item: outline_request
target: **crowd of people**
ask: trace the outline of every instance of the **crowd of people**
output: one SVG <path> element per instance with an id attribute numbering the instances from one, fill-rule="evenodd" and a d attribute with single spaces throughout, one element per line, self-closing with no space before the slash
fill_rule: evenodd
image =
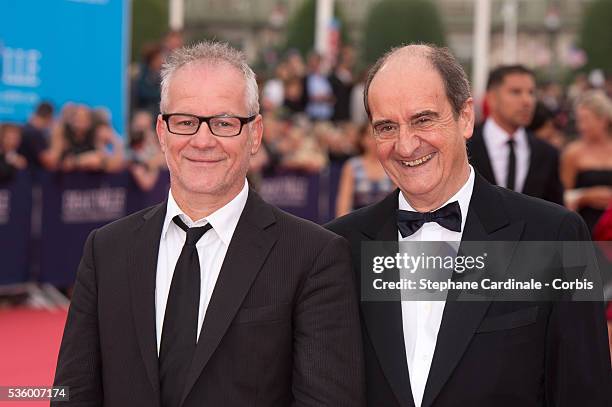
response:
<path id="1" fill-rule="evenodd" d="M 579 74 L 566 89 L 556 82 L 537 83 L 535 74 L 523 66 L 507 66 L 493 69 L 473 140 L 468 143 L 472 165 L 491 182 L 507 187 L 509 146 L 503 140 L 505 135 L 515 135 L 512 189 L 561 204 L 579 212 L 592 230 L 612 199 L 612 101 L 612 78 Z M 258 75 L 264 126 L 263 146 L 251 163 L 250 179 L 255 186 L 262 176 L 285 170 L 319 173 L 331 164 L 342 167 L 338 184 L 335 215 L 341 215 L 376 201 L 395 188 L 378 162 L 367 115 L 363 103 L 363 92 L 367 70 L 356 71 L 356 51 L 351 46 L 344 46 L 332 66 L 314 51 L 305 60 L 299 52 L 291 50 L 276 64 Z M 128 169 L 142 190 L 151 189 L 165 163 L 155 132 L 160 96 L 160 72 L 165 55 L 184 44 L 181 32 L 171 31 L 160 43 L 145 45 L 140 61 L 131 68 L 131 118 L 127 135 L 121 136 L 109 125 L 109 114 L 103 109 L 68 102 L 56 116 L 52 104 L 41 103 L 25 126 L 5 122 L 0 128 L 0 179 L 10 178 L 16 171 L 29 167 L 53 171 L 97 171 L 116 172 Z"/>

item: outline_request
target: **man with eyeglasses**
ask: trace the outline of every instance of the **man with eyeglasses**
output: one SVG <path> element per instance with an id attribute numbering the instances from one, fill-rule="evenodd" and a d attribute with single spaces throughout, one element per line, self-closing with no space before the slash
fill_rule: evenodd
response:
<path id="1" fill-rule="evenodd" d="M 85 245 L 59 356 L 55 385 L 70 387 L 70 401 L 60 405 L 81 405 L 186 407 L 193 406 L 360 406 L 364 404 L 362 359 L 358 311 L 347 241 L 315 225 L 287 214 L 267 204 L 249 187 L 246 178 L 250 157 L 259 150 L 263 132 L 255 75 L 246 63 L 242 53 L 222 43 L 206 42 L 173 51 L 162 68 L 161 113 L 157 121 L 157 133 L 170 170 L 171 186 L 167 201 L 92 232 Z"/>
<path id="2" fill-rule="evenodd" d="M 466 73 L 448 49 L 424 45 L 410 45 L 389 51 L 370 70 L 365 86 L 364 102 L 373 130 L 379 160 L 398 189 L 380 202 L 358 210 L 332 222 L 327 228 L 349 239 L 352 249 L 356 279 L 360 282 L 367 404 L 372 407 L 539 406 L 609 406 L 612 389 L 603 305 L 598 299 L 596 291 L 584 302 L 555 301 L 556 297 L 544 298 L 533 292 L 531 297 L 519 296 L 524 293 L 498 292 L 499 298 L 472 295 L 471 291 L 449 291 L 441 298 L 422 289 L 420 301 L 414 301 L 407 291 L 394 296 L 367 296 L 372 268 L 360 267 L 367 248 L 378 242 L 385 242 L 383 248 L 418 247 L 443 247 L 459 248 L 483 257 L 486 276 L 499 276 L 501 283 L 514 273 L 526 278 L 545 278 L 567 263 L 582 271 L 595 260 L 588 245 L 577 245 L 589 240 L 588 230 L 578 215 L 554 204 L 491 185 L 469 165 L 465 142 L 472 136 L 474 121 L 473 102 Z M 556 242 L 557 246 L 578 248 L 576 258 L 561 251 L 562 259 L 537 252 L 538 242 Z M 474 269 L 463 273 L 451 265 L 448 283 L 479 282 L 471 277 Z M 438 282 L 440 270 L 428 270 L 422 265 L 418 271 L 426 282 Z M 392 284 L 403 274 L 397 267 L 386 271 Z M 500 247 L 511 249 L 489 253 L 478 250 Z M 532 261 L 544 268 L 536 275 Z M 457 252 L 445 251 L 452 261 Z"/>

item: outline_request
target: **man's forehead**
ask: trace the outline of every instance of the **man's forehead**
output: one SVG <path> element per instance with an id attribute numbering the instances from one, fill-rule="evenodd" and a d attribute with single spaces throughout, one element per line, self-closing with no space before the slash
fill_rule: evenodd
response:
<path id="1" fill-rule="evenodd" d="M 422 110 L 439 110 L 440 104 L 446 96 L 442 79 L 435 69 L 426 61 L 421 61 L 411 58 L 412 61 L 407 61 L 397 60 L 383 66 L 372 80 L 369 91 L 370 95 L 369 100 L 373 115 L 377 112 L 386 116 L 386 111 L 395 111 L 399 108 L 406 114 L 412 115 Z"/>
<path id="2" fill-rule="evenodd" d="M 508 85 L 523 84 L 527 84 L 531 86 L 535 86 L 535 79 L 532 75 L 528 73 L 518 72 L 508 73 L 502 80 L 502 85 Z"/>

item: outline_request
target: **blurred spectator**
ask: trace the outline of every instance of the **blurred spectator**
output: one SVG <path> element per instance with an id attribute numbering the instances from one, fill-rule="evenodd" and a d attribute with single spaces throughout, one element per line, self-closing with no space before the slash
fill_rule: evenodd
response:
<path id="1" fill-rule="evenodd" d="M 328 151 L 328 154 L 331 161 L 344 163 L 349 158 L 359 153 L 360 149 L 360 140 L 359 127 L 349 122 L 345 122 L 334 126 L 325 126 L 320 128 L 326 130 L 320 133 L 319 139 L 322 147 Z"/>
<path id="2" fill-rule="evenodd" d="M 109 143 L 118 147 L 116 138 L 109 126 L 96 125 L 90 109 L 84 105 L 67 105 L 63 112 L 63 119 L 57 123 L 53 130 L 52 139 L 52 147 L 61 149 L 59 168 L 64 171 L 101 171 L 106 169 L 108 158 L 102 146 Z M 114 158 L 110 163 L 115 164 Z M 98 114 L 97 120 L 101 119 Z"/>
<path id="3" fill-rule="evenodd" d="M 110 113 L 106 108 L 97 108 L 92 111 L 92 119 L 95 132 L 95 144 L 96 150 L 102 154 L 103 160 L 101 170 L 108 172 L 118 172 L 124 169 L 125 159 L 123 142 L 119 136 L 112 127 Z"/>
<path id="4" fill-rule="evenodd" d="M 315 173 L 323 169 L 327 163 L 327 154 L 322 150 L 320 141 L 318 137 L 323 133 L 328 130 L 331 124 L 327 123 L 316 123 L 312 129 L 310 124 L 298 121 L 289 127 L 282 144 L 283 157 L 281 162 L 281 166 L 289 169 L 306 171 Z"/>
<path id="5" fill-rule="evenodd" d="M 474 133 L 468 144 L 471 163 L 477 171 L 491 183 L 563 205 L 563 189 L 559 176 L 559 152 L 551 145 L 539 139 L 524 128 L 532 121 L 536 104 L 535 91 L 535 78 L 533 72 L 521 65 L 500 66 L 491 72 L 487 84 L 486 100 L 489 107 L 489 116 L 483 125 L 476 126 Z"/>
<path id="6" fill-rule="evenodd" d="M 562 155 L 561 168 L 562 179 L 567 190 L 566 204 L 569 208 L 579 211 L 591 231 L 612 199 L 612 103 L 602 90 L 593 90 L 585 93 L 577 100 L 575 109 L 579 139 L 569 144 Z"/>
<path id="7" fill-rule="evenodd" d="M 183 46 L 184 44 L 184 39 L 183 32 L 179 30 L 170 30 L 165 34 L 163 41 L 162 52 L 164 56 L 170 54 L 174 50 Z"/>
<path id="8" fill-rule="evenodd" d="M 587 91 L 590 87 L 587 75 L 583 73 L 579 73 L 574 79 L 572 83 L 568 88 L 567 94 L 569 103 L 574 103 L 583 93 Z"/>
<path id="9" fill-rule="evenodd" d="M 530 124 L 526 128 L 527 131 L 533 133 L 540 139 L 552 145 L 560 150 L 564 145 L 566 140 L 563 134 L 556 126 L 554 121 L 555 117 L 553 113 L 546 105 L 541 102 L 537 102 L 533 118 Z"/>
<path id="10" fill-rule="evenodd" d="M 160 81 L 161 83 L 160 71 L 163 61 L 163 57 L 162 48 L 157 44 L 151 44 L 144 47 L 143 52 L 143 59 L 140 65 L 138 74 L 134 80 L 133 90 L 134 94 L 134 108 L 138 110 L 146 110 L 150 112 L 155 116 L 159 113 L 160 91 Z"/>
<path id="11" fill-rule="evenodd" d="M 304 83 L 304 100 L 306 113 L 311 120 L 316 121 L 326 121 L 332 119 L 333 111 L 334 97 L 331 85 L 327 77 L 321 71 L 322 56 L 314 52 L 309 55 L 308 62 L 308 73 L 305 78 Z"/>
<path id="12" fill-rule="evenodd" d="M 163 154 L 160 149 L 156 134 L 153 130 L 153 119 L 151 115 L 148 111 L 139 111 L 134 114 L 131 125 L 128 142 L 129 148 L 127 154 L 128 168 L 135 182 L 141 190 L 146 191 L 151 190 L 156 184 L 159 174 L 160 168 L 165 167 L 165 159 Z"/>
<path id="13" fill-rule="evenodd" d="M 22 130 L 22 141 L 18 151 L 27 161 L 31 169 L 35 170 L 43 168 L 48 170 L 52 170 L 56 167 L 59 157 L 54 151 L 49 148 L 49 132 L 53 124 L 53 107 L 50 103 L 44 102 L 37 106 L 33 114 L 25 125 Z"/>
<path id="14" fill-rule="evenodd" d="M 289 78 L 289 71 L 286 63 L 281 62 L 276 67 L 274 76 L 266 81 L 262 90 L 262 108 L 264 112 L 271 112 L 275 111 L 283 106 L 285 99 L 285 83 Z"/>
<path id="15" fill-rule="evenodd" d="M 540 91 L 539 98 L 540 102 L 544 104 L 548 109 L 554 113 L 556 113 L 560 110 L 562 102 L 563 96 L 563 91 L 561 85 L 555 82 L 546 82 L 541 86 Z"/>
<path id="16" fill-rule="evenodd" d="M 301 77 L 290 76 L 288 80 L 284 84 L 284 97 L 283 106 L 289 114 L 296 114 L 303 113 L 305 108 L 304 99 L 304 81 Z"/>
<path id="17" fill-rule="evenodd" d="M 342 216 L 354 210 L 379 201 L 389 194 L 395 187 L 380 164 L 376 154 L 376 142 L 371 134 L 371 129 L 369 125 L 364 125 L 359 130 L 359 140 L 362 151 L 361 155 L 349 159 L 343 166 L 340 181 L 338 195 L 336 203 L 336 216 Z"/>
<path id="18" fill-rule="evenodd" d="M 353 86 L 353 68 L 355 57 L 353 47 L 346 46 L 342 48 L 337 64 L 329 77 L 329 82 L 332 88 L 334 97 L 333 102 L 333 113 L 332 120 L 335 122 L 345 122 L 351 119 L 350 113 L 351 93 Z"/>
<path id="19" fill-rule="evenodd" d="M 352 89 L 350 99 L 350 112 L 351 120 L 355 125 L 360 126 L 368 123 L 368 119 L 364 104 L 364 97 L 365 81 L 367 77 L 368 69 L 364 69 L 360 74 L 355 84 Z"/>
<path id="20" fill-rule="evenodd" d="M 21 128 L 15 124 L 6 123 L 0 126 L 0 181 L 5 181 L 11 179 L 17 170 L 25 169 L 27 166 L 27 162 L 25 158 L 17 152 L 18 147 L 21 142 Z"/>
<path id="21" fill-rule="evenodd" d="M 306 74 L 306 67 L 302 57 L 298 50 L 289 50 L 287 54 L 286 61 L 287 67 L 289 71 L 289 76 L 293 78 L 304 78 Z"/>

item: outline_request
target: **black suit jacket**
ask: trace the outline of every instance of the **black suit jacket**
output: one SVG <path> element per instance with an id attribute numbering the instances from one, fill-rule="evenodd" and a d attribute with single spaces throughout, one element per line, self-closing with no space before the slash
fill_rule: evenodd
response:
<path id="1" fill-rule="evenodd" d="M 182 406 L 362 406 L 364 401 L 363 366 L 357 299 L 355 293 L 348 246 L 344 239 L 309 222 L 289 215 L 264 202 L 251 190 L 246 205 L 236 228 L 210 301 L 184 391 Z M 58 360 L 55 385 L 70 386 L 70 401 L 56 406 L 160 406 L 160 393 L 155 318 L 155 278 L 159 244 L 166 207 L 165 203 L 139 212 L 92 232 L 87 240 L 78 273 Z"/>
<path id="2" fill-rule="evenodd" d="M 491 301 L 469 302 L 447 301 L 445 307 L 423 399 L 422 406 L 610 406 L 612 386 L 603 304 L 596 302 L 505 302 Z M 573 241 L 589 239 L 588 230 L 579 216 L 556 205 L 491 185 L 477 175 L 461 241 Z M 361 301 L 362 331 L 366 364 L 366 387 L 368 407 L 414 406 L 405 352 L 400 301 L 383 302 Z M 351 245 L 354 265 L 359 265 L 361 245 L 364 241 L 397 241 L 396 212 L 398 208 L 398 190 L 381 202 L 354 212 L 330 223 L 329 229 L 347 238 Z M 360 270 L 355 266 L 358 282 Z"/>
<path id="3" fill-rule="evenodd" d="M 559 174 L 559 152 L 551 145 L 544 141 L 539 139 L 532 132 L 527 132 L 527 136 L 530 152 L 529 167 L 522 193 L 531 196 L 559 204 L 563 206 L 563 188 Z M 489 155 L 488 154 L 483 136 L 483 124 L 475 127 L 473 135 L 467 144 L 468 148 L 469 160 L 473 167 L 488 181 L 493 184 L 497 184 L 495 178 Z"/>

